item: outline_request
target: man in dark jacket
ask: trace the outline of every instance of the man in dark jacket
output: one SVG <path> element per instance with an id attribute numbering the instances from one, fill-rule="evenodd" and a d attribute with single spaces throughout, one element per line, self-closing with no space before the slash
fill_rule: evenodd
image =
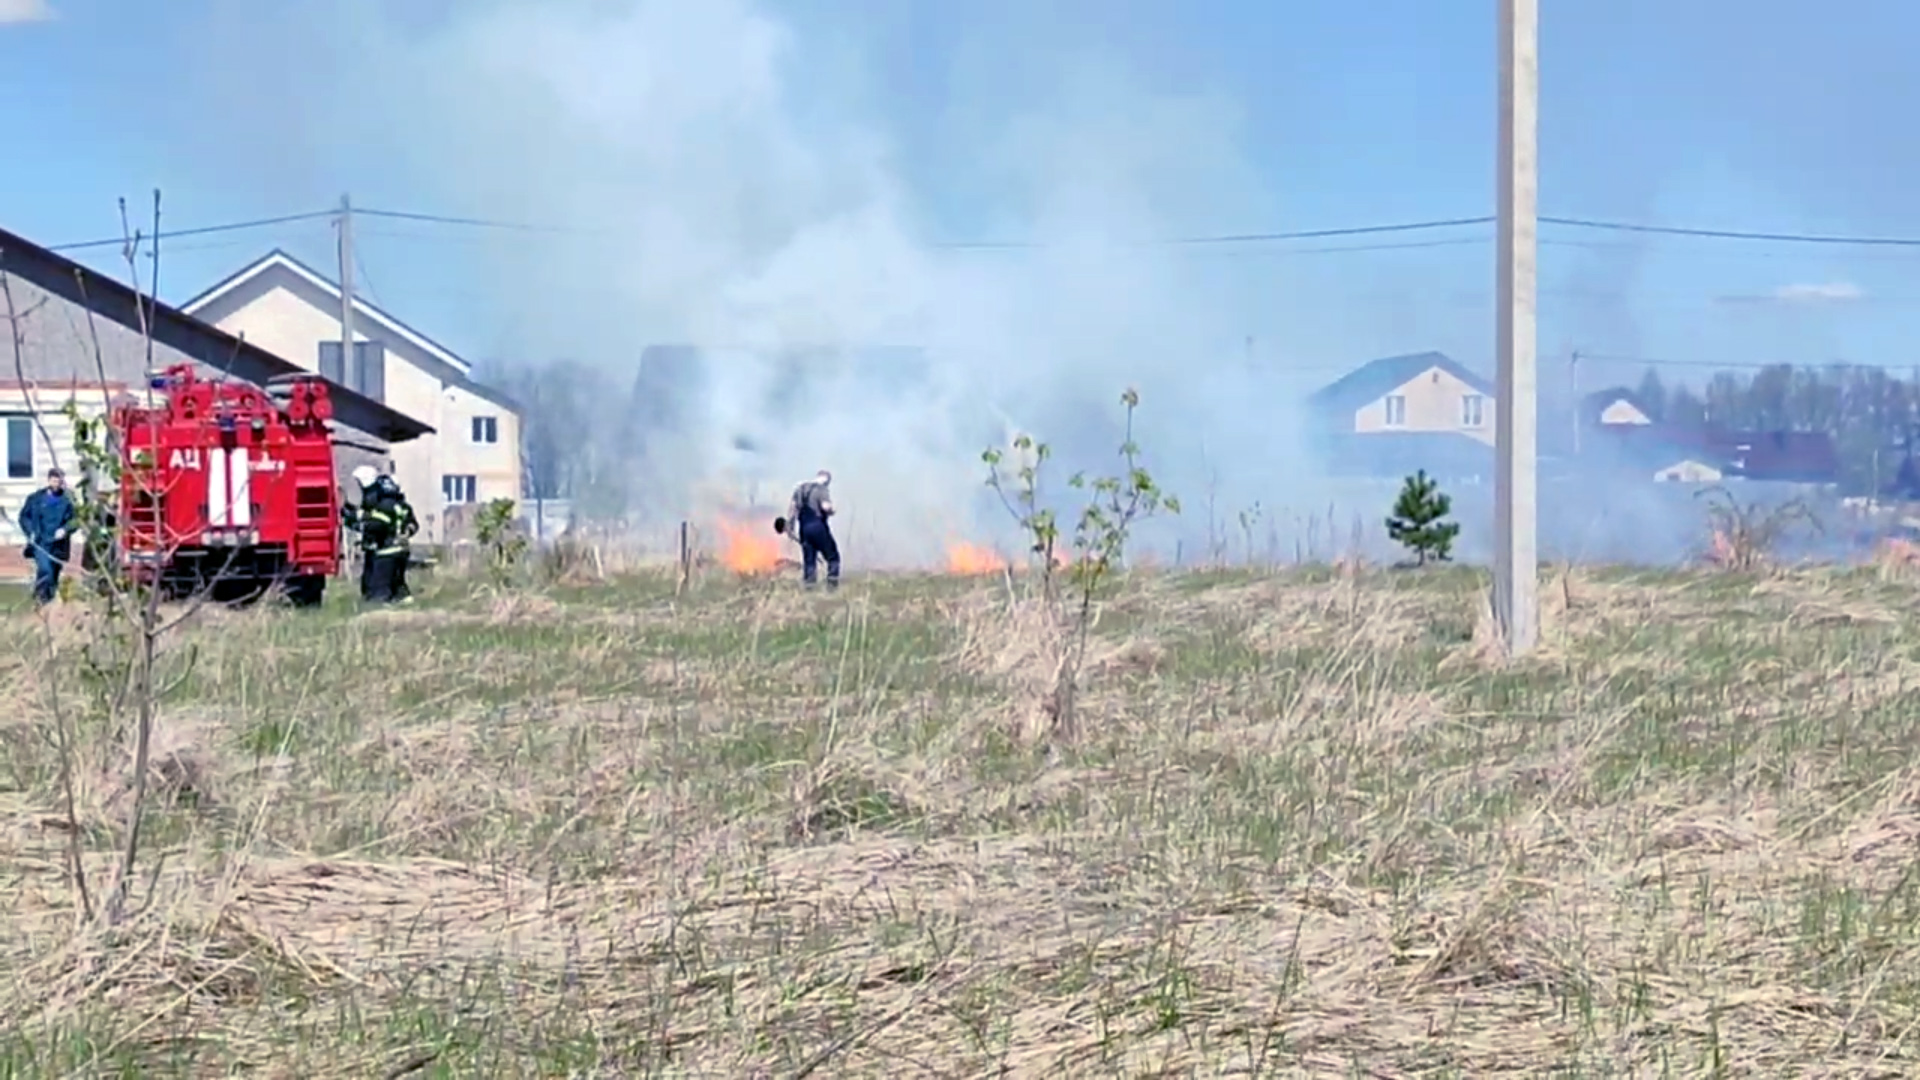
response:
<path id="1" fill-rule="evenodd" d="M 33 562 L 35 570 L 34 594 L 36 606 L 43 606 L 55 598 L 63 569 L 71 557 L 71 534 L 76 519 L 76 508 L 64 485 L 64 475 L 57 467 L 48 471 L 46 487 L 32 493 L 25 501 L 16 519 L 26 541 L 26 554 Z"/>
<path id="2" fill-rule="evenodd" d="M 404 602 L 411 595 L 404 578 L 410 557 L 410 539 L 418 530 L 417 518 L 399 486 L 389 475 L 380 474 L 363 488 L 362 501 L 356 511 L 349 506 L 347 525 L 360 533 L 363 562 L 362 594 L 364 599 L 376 603 Z"/>
<path id="3" fill-rule="evenodd" d="M 830 590 L 837 587 L 841 566 L 840 553 L 828 522 L 834 511 L 829 492 L 831 474 L 823 468 L 814 478 L 799 485 L 792 494 L 788 519 L 802 550 L 802 581 L 807 587 L 815 584 L 818 560 L 824 558 L 827 568 L 827 585 Z"/>

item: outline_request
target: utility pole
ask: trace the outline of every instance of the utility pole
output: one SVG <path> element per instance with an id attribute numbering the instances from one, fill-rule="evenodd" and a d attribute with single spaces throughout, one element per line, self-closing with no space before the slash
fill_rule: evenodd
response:
<path id="1" fill-rule="evenodd" d="M 354 346 L 354 256 L 350 197 L 344 193 L 341 198 L 338 226 L 338 279 L 340 287 L 341 357 L 341 383 L 351 389 L 360 390 Z"/>
<path id="2" fill-rule="evenodd" d="M 1538 0 L 1498 0 L 1500 73 L 1499 104 L 1497 270 L 1498 421 L 1497 425 L 1495 610 L 1508 656 L 1520 656 L 1533 650 L 1538 636 L 1536 283 L 1538 146 Z"/>

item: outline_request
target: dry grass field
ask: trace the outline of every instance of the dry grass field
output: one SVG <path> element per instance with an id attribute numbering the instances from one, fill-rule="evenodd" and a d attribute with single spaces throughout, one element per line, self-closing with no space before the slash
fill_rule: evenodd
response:
<path id="1" fill-rule="evenodd" d="M 1099 615 L 1072 739 L 1049 738 L 1037 718 L 1049 643 L 1001 578 L 856 579 L 834 596 L 713 573 L 680 599 L 665 577 L 510 595 L 443 580 L 406 611 L 202 612 L 167 641 L 152 800 L 131 917 L 112 929 L 82 928 L 67 875 L 57 731 L 75 734 L 77 810 L 94 899 L 110 879 L 129 773 L 83 648 L 94 631 L 70 608 L 43 623 L 19 610 L 0 628 L 0 1073 L 8 1076 L 541 1077 L 584 1076 L 1916 1076 L 1920 1060 L 1920 587 L 1889 570 L 1548 576 L 1543 649 L 1524 663 L 1500 664 L 1488 650 L 1480 576 L 1447 572 L 1148 575 L 1121 582 Z"/>

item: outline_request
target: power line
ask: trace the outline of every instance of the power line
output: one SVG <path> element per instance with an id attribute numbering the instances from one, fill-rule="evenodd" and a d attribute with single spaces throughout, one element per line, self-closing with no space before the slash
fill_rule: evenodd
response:
<path id="1" fill-rule="evenodd" d="M 1353 253 L 1453 247 L 1485 244 L 1491 242 L 1491 236 L 1470 236 L 1444 239 L 1268 249 L 1253 254 L 1282 256 Z M 484 238 L 476 236 L 453 236 L 413 231 L 397 231 L 389 229 L 370 229 L 361 231 L 363 235 L 405 240 L 460 241 L 485 242 Z M 356 208 L 356 215 L 363 213 Z"/>
<path id="2" fill-rule="evenodd" d="M 353 262 L 360 280 L 364 284 L 366 293 L 377 307 L 380 303 L 377 290 L 368 273 L 357 249 L 352 252 Z"/>
<path id="3" fill-rule="evenodd" d="M 1538 219 L 1541 224 L 1602 231 L 1761 242 L 1853 246 L 1920 247 L 1920 237 L 1859 236 L 1763 231 L 1753 231 L 1658 225 L 1543 215 Z M 1176 236 L 1141 243 L 1150 246 L 1200 246 L 1269 243 L 1395 233 L 1489 225 L 1495 220 L 1491 215 L 1297 231 L 1256 231 Z M 523 231 L 570 232 L 579 230 L 492 219 L 429 214 L 375 209 L 362 212 L 375 216 L 431 223 Z M 1049 246 L 1036 241 L 949 241 L 930 245 L 946 249 L 1026 249 Z M 1475 243 L 1476 238 L 1442 243 Z"/>
<path id="4" fill-rule="evenodd" d="M 1205 246 L 1278 242 L 1419 231 L 1491 224 L 1495 220 L 1490 216 L 1483 216 L 1364 226 L 1287 232 L 1254 232 L 1173 237 L 1153 241 L 1135 242 L 1134 246 Z M 1051 246 L 1040 242 L 1022 241 L 979 241 L 975 242 L 941 242 L 929 246 L 944 249 L 1030 249 Z"/>
<path id="5" fill-rule="evenodd" d="M 560 233 L 584 232 L 584 230 L 479 218 L 453 216 L 393 210 L 356 208 L 354 213 L 371 217 L 439 224 L 517 231 Z"/>
<path id="6" fill-rule="evenodd" d="M 1609 231 L 1768 242 L 1861 246 L 1920 247 L 1920 237 L 1851 236 L 1730 230 L 1651 225 L 1541 216 L 1541 223 Z"/>
<path id="7" fill-rule="evenodd" d="M 202 227 L 157 233 L 157 238 L 163 240 L 221 233 L 334 217 L 336 212 L 329 210 L 287 215 Z M 73 251 L 105 247 L 120 247 L 127 243 L 127 237 L 114 238 L 56 245 L 47 249 L 56 252 Z M 142 236 L 143 240 L 152 240 L 156 237 Z"/>
<path id="8" fill-rule="evenodd" d="M 1491 224 L 1494 219 L 1490 216 L 1475 217 L 1286 232 L 1255 232 L 1180 236 L 1145 242 L 1148 246 L 1185 246 L 1275 242 L 1408 232 Z M 584 230 L 511 221 L 378 209 L 355 210 L 369 216 L 419 222 L 516 231 L 570 233 Z M 945 249 L 1024 249 L 1049 246 L 1032 241 L 959 241 L 935 243 L 929 246 Z"/>
<path id="9" fill-rule="evenodd" d="M 1595 231 L 1770 243 L 1920 249 L 1920 237 L 1845 235 L 1715 229 L 1561 217 L 1540 216 L 1540 224 Z M 1490 225 L 1495 221 L 1490 215 L 1292 231 L 1259 231 L 1183 235 L 1132 243 L 1126 246 L 1173 247 L 1221 247 L 1287 243 L 1310 240 L 1398 234 Z M 592 230 L 487 218 L 356 207 L 355 215 L 455 227 L 553 234 L 585 234 Z M 163 232 L 158 237 L 164 240 L 240 231 L 332 218 L 338 211 L 329 209 Z M 1492 237 L 1472 236 L 1434 240 L 1284 249 L 1279 254 L 1329 254 L 1469 245 L 1489 242 Z M 1036 241 L 947 241 L 928 245 L 943 250 L 1034 250 L 1054 245 Z M 55 245 L 50 250 L 63 252 L 123 246 L 124 236 Z M 1598 247 L 1594 242 L 1542 237 L 1543 245 Z"/>

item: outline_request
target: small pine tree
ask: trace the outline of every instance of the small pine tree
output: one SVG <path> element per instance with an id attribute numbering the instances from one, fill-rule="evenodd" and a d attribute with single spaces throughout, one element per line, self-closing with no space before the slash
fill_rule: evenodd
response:
<path id="1" fill-rule="evenodd" d="M 1450 557 L 1451 547 L 1460 530 L 1458 524 L 1444 520 L 1451 511 L 1451 498 L 1439 491 L 1437 483 L 1422 469 L 1407 477 L 1386 524 L 1389 537 L 1412 552 L 1421 567 L 1431 561 L 1447 561 Z"/>

